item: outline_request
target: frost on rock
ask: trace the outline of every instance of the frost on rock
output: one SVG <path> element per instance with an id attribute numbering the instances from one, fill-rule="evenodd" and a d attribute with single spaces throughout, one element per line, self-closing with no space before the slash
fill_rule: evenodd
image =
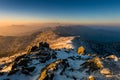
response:
<path id="1" fill-rule="evenodd" d="M 97 56 L 97 55 L 92 54 L 88 55 L 87 54 L 84 50 L 84 48 L 80 48 L 81 51 L 79 52 L 86 54 L 79 55 L 75 50 L 71 49 L 54 49 L 54 50 L 49 47 L 48 44 L 45 44 L 41 43 L 40 46 L 36 46 L 35 48 L 31 50 L 30 48 L 29 53 L 23 54 L 17 56 L 13 59 L 7 62 L 8 61 L 0 63 L 0 80 L 115 80 L 120 79 L 119 75 L 120 73 L 120 61 L 109 60 L 107 57 L 103 59 L 102 58 Z"/>

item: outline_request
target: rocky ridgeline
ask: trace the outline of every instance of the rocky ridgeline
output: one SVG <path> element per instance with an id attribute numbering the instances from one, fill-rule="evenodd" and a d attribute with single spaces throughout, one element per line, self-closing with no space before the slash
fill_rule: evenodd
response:
<path id="1" fill-rule="evenodd" d="M 79 47 L 77 53 L 75 50 L 71 49 L 56 49 L 54 50 L 50 48 L 48 43 L 44 42 L 45 43 L 41 42 L 40 44 L 39 42 L 39 46 L 34 46 L 28 49 L 27 54 L 23 54 L 16 57 L 12 62 L 4 63 L 0 64 L 0 80 L 120 80 L 120 62 L 116 55 L 111 55 L 105 58 L 100 57 L 93 54 L 88 54 L 85 52 L 85 48 L 82 46 Z"/>

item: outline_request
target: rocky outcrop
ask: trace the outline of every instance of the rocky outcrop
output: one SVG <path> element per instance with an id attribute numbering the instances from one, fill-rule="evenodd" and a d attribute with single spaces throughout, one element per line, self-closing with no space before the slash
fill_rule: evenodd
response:
<path id="1" fill-rule="evenodd" d="M 88 80 L 95 80 L 94 75 L 93 77 L 92 75 L 88 77 Z"/>
<path id="2" fill-rule="evenodd" d="M 85 48 L 82 46 L 81 45 L 78 49 L 78 51 L 77 51 L 79 55 L 80 55 L 84 54 Z"/>
<path id="3" fill-rule="evenodd" d="M 56 71 L 58 64 L 59 66 L 61 62 L 62 64 L 63 60 L 58 60 L 54 62 L 45 67 L 41 72 L 40 77 L 39 76 L 38 80 L 50 80 L 48 79 L 53 80 L 54 72 L 55 69 Z"/>
<path id="4" fill-rule="evenodd" d="M 102 68 L 103 66 L 103 65 L 99 57 L 95 57 L 94 59 L 93 57 L 93 62 L 95 63 L 98 68 Z"/>
<path id="5" fill-rule="evenodd" d="M 40 49 L 48 48 L 49 49 L 50 48 L 48 43 L 46 42 L 39 42 L 38 45 L 30 46 L 26 47 L 28 48 L 26 49 L 27 53 L 38 51 Z"/>
<path id="6" fill-rule="evenodd" d="M 87 60 L 86 62 L 82 64 L 83 69 L 84 68 L 88 68 L 87 72 L 89 73 L 99 70 L 103 67 L 102 63 L 98 57 L 95 57 L 95 58 Z"/>
<path id="7" fill-rule="evenodd" d="M 118 61 L 119 60 L 117 56 L 113 55 L 110 55 L 106 58 L 111 60 Z"/>
<path id="8" fill-rule="evenodd" d="M 98 55 L 94 55 L 94 54 L 87 55 L 85 51 L 81 50 L 86 54 L 79 55 L 74 49 L 57 49 L 55 50 L 51 49 L 48 43 L 44 43 L 42 42 L 41 41 L 40 46 L 35 46 L 37 47 L 31 50 L 30 48 L 30 52 L 25 54 L 21 54 L 21 55 L 15 57 L 15 59 L 4 63 L 0 64 L 1 69 L 0 70 L 0 79 L 2 80 L 6 79 L 15 80 L 115 80 L 120 79 L 119 75 L 120 69 L 120 63 L 118 59 L 118 61 L 110 60 L 107 57 L 105 58 L 98 57 Z"/>
<path id="9" fill-rule="evenodd" d="M 100 70 L 100 73 L 106 75 L 110 75 L 111 74 L 109 69 L 103 68 L 105 69 Z"/>

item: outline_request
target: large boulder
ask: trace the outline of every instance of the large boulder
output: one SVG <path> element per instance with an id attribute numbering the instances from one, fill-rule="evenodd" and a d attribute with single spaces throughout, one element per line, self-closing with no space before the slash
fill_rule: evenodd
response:
<path id="1" fill-rule="evenodd" d="M 36 51 L 38 48 L 37 46 L 29 46 L 28 48 L 27 46 L 27 51 L 28 53 Z"/>
<path id="2" fill-rule="evenodd" d="M 39 80 L 50 80 L 48 79 L 52 80 L 51 77 L 52 79 L 54 75 L 53 71 L 54 73 L 54 70 L 56 70 L 58 65 L 64 61 L 60 59 L 61 60 L 58 60 L 48 65 L 44 68 L 43 68 L 41 73 L 38 79 Z"/>
<path id="3" fill-rule="evenodd" d="M 117 56 L 113 55 L 109 55 L 107 58 L 111 60 L 118 61 L 119 60 Z"/>
<path id="4" fill-rule="evenodd" d="M 41 48 L 45 47 L 43 48 L 49 48 L 49 44 L 46 42 L 40 42 L 38 47 Z"/>
<path id="5" fill-rule="evenodd" d="M 103 65 L 99 57 L 95 57 L 93 60 L 93 61 L 97 66 L 98 68 L 102 68 L 103 66 Z"/>
<path id="6" fill-rule="evenodd" d="M 92 75 L 88 77 L 88 80 L 95 80 L 94 75 L 93 77 Z"/>
<path id="7" fill-rule="evenodd" d="M 84 54 L 85 48 L 82 46 L 81 45 L 78 49 L 78 51 L 77 51 L 79 55 L 80 55 Z"/>
<path id="8" fill-rule="evenodd" d="M 111 74 L 109 69 L 105 68 L 101 70 L 100 69 L 100 73 L 106 75 L 110 75 Z"/>

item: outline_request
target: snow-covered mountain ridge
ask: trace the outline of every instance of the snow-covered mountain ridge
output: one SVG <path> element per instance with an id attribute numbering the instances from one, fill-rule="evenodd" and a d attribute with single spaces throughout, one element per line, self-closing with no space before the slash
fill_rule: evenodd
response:
<path id="1" fill-rule="evenodd" d="M 35 45 L 39 42 L 47 42 L 49 43 L 51 48 L 53 49 L 58 48 L 63 48 L 63 47 L 67 48 L 67 47 L 71 48 L 73 47 L 77 49 L 80 45 L 83 45 L 86 49 L 88 53 L 94 53 L 101 54 L 106 56 L 107 55 L 114 54 L 120 57 L 119 52 L 120 54 L 120 48 L 119 50 L 120 45 L 119 39 L 113 38 L 116 36 L 112 37 L 112 34 L 110 38 L 110 33 L 109 35 L 109 39 L 105 39 L 108 37 L 104 37 L 104 34 L 102 33 L 101 35 L 103 36 L 101 39 L 98 34 L 92 33 L 95 31 L 85 27 L 73 26 L 74 27 L 57 27 L 52 29 L 48 28 L 44 30 L 41 30 L 30 35 L 26 36 L 1 36 L 0 39 L 0 57 L 13 55 L 14 54 L 18 52 L 23 51 L 25 50 L 27 46 L 34 46 L 31 44 L 35 44 Z M 112 39 L 116 40 L 114 41 L 109 42 L 105 41 L 104 43 L 104 40 L 112 40 Z M 67 42 L 67 44 L 65 45 L 63 44 Z M 95 40 L 93 40 L 91 39 L 95 38 Z M 76 36 L 80 36 L 81 37 L 76 37 Z M 70 40 L 70 44 L 68 44 L 69 42 Z M 97 38 L 98 41 L 96 41 Z M 97 42 L 100 41 L 102 42 Z M 71 45 L 72 42 L 72 47 Z M 97 30 L 96 32 L 98 32 Z M 72 35 L 72 39 L 71 37 Z"/>
<path id="2" fill-rule="evenodd" d="M 87 49 L 85 47 L 85 51 L 81 54 L 78 54 L 76 50 L 70 48 L 68 49 L 64 48 L 58 49 L 52 49 L 49 47 L 50 45 L 46 43 L 39 43 L 41 44 L 37 47 L 32 47 L 29 52 L 26 52 L 22 53 L 19 55 L 12 56 L 12 57 L 10 60 L 9 58 L 2 62 L 2 60 L 1 59 L 0 66 L 0 80 L 120 80 L 120 60 L 117 56 L 113 55 L 105 56 L 107 57 L 102 57 L 96 54 L 91 54 L 86 52 Z M 67 40 L 69 45 L 70 42 Z M 72 39 L 71 37 L 70 39 Z"/>

